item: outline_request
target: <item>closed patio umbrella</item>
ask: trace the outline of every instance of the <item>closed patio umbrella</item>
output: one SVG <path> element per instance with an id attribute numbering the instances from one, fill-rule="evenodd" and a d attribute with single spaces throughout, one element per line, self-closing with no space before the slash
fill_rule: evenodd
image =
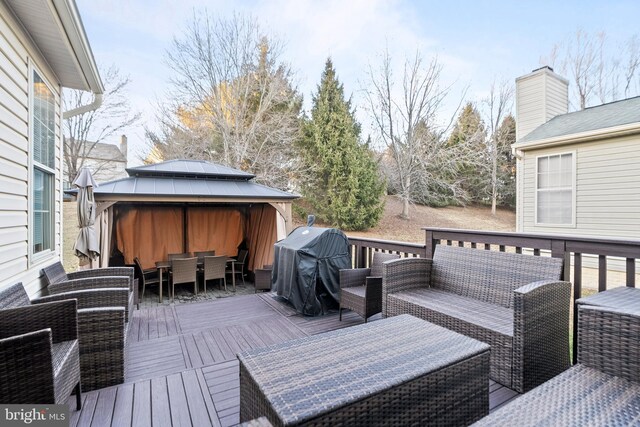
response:
<path id="1" fill-rule="evenodd" d="M 99 244 L 94 227 L 95 221 L 95 210 L 96 206 L 94 200 L 93 189 L 97 184 L 88 168 L 82 168 L 72 184 L 78 187 L 77 199 L 78 219 L 80 231 L 74 247 L 75 253 L 80 259 L 81 264 L 86 264 L 90 259 L 94 259 L 100 254 L 99 249 Z"/>

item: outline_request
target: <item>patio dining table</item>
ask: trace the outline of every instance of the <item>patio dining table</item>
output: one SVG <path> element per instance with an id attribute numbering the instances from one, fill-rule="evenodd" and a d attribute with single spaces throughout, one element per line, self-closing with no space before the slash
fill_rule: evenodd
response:
<path id="1" fill-rule="evenodd" d="M 162 294 L 163 272 L 171 269 L 171 262 L 167 260 L 162 261 L 157 261 L 155 264 L 158 271 L 158 275 L 160 283 L 159 290 L 159 297 L 162 301 Z M 232 274 L 232 283 L 234 292 L 236 291 L 235 276 L 235 265 L 236 259 L 228 256 L 226 262 L 231 264 Z M 203 267 L 204 261 L 198 260 L 197 265 L 199 267 Z"/>

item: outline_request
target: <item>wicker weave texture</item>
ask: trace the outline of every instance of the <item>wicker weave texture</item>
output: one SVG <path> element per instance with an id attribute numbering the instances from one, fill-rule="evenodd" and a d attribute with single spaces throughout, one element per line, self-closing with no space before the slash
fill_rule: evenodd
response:
<path id="1" fill-rule="evenodd" d="M 488 413 L 488 400 L 489 346 L 464 336 L 413 317 L 405 315 L 368 324 L 325 333 L 239 354 L 240 366 L 241 422 L 265 415 L 273 425 L 431 425 L 467 425 Z"/>
<path id="2" fill-rule="evenodd" d="M 83 391 L 106 387 L 124 382 L 124 363 L 125 329 L 124 314 L 129 294 L 128 289 L 117 288 L 107 289 L 95 289 L 62 293 L 50 296 L 38 298 L 30 301 L 22 285 L 18 283 L 0 294 L 0 306 L 5 305 L 10 301 L 19 302 L 23 306 L 34 304 L 52 303 L 56 301 L 77 300 L 78 338 Z M 1 296 L 6 295 L 6 300 Z"/>
<path id="3" fill-rule="evenodd" d="M 640 385 L 621 378 L 609 376 L 597 370 L 581 365 L 577 365 L 558 376 L 495 411 L 475 424 L 474 427 L 486 426 L 491 427 L 501 426 L 512 427 L 562 426 L 567 427 L 637 426 L 640 419 L 640 408 L 638 401 L 640 394 Z"/>
<path id="4" fill-rule="evenodd" d="M 557 259 L 438 245 L 433 263 L 420 259 L 402 259 L 385 263 L 383 269 L 383 315 L 387 317 L 408 313 L 492 345 L 490 378 L 521 393 L 535 387 L 569 367 L 569 316 L 571 283 L 558 281 L 563 263 Z M 533 277 L 547 280 L 522 284 Z M 447 284 L 446 280 L 461 280 L 458 284 Z M 486 290 L 492 286 L 492 279 L 496 284 L 497 290 Z M 465 292 L 461 288 L 468 285 L 472 288 Z M 484 256 L 486 265 L 479 266 Z M 534 276 L 534 271 L 539 272 L 539 276 Z"/>
<path id="5" fill-rule="evenodd" d="M 542 280 L 559 280 L 561 276 L 563 263 L 562 259 L 474 249 L 442 245 L 438 245 L 433 258 L 433 267 L 431 281 L 431 286 L 449 292 L 509 308 L 513 307 L 514 290 L 529 283 Z"/>
<path id="6" fill-rule="evenodd" d="M 19 283 L 0 291 L 0 334 L 0 402 L 7 404 L 37 403 L 41 404 L 65 402 L 73 390 L 77 388 L 79 398 L 80 368 L 78 345 L 77 309 L 75 300 L 55 301 L 32 306 L 28 304 L 22 284 Z"/>
<path id="7" fill-rule="evenodd" d="M 637 310 L 621 310 L 604 307 L 596 307 L 579 305 L 578 354 L 578 362 L 608 374 L 623 378 L 640 384 L 640 300 L 637 300 Z"/>
<path id="8" fill-rule="evenodd" d="M 579 340 L 577 365 L 499 409 L 480 421 L 476 426 L 534 426 L 551 425 L 580 427 L 585 426 L 640 426 L 640 300 L 636 299 L 634 304 L 628 300 L 623 303 L 624 309 L 578 305 L 578 322 Z"/>
<path id="9" fill-rule="evenodd" d="M 256 292 L 259 290 L 271 290 L 272 272 L 272 265 L 264 265 L 262 269 L 254 269 L 254 284 Z"/>
<path id="10" fill-rule="evenodd" d="M 113 267 L 92 269 L 66 273 L 63 266 L 59 261 L 42 269 L 44 281 L 48 284 L 47 288 L 48 292 L 52 294 L 69 291 L 87 289 L 118 287 L 128 287 L 130 292 L 129 297 L 129 302 L 125 316 L 126 323 L 132 315 L 134 307 L 138 302 L 138 290 L 135 284 L 133 267 Z M 121 279 L 124 277 L 128 278 L 125 280 Z"/>
<path id="11" fill-rule="evenodd" d="M 216 280 L 214 279 L 222 280 L 226 291 L 226 276 L 225 272 L 226 268 L 227 258 L 226 256 L 204 256 L 204 278 L 203 278 L 205 293 L 206 291 L 206 285 L 208 280 Z"/>

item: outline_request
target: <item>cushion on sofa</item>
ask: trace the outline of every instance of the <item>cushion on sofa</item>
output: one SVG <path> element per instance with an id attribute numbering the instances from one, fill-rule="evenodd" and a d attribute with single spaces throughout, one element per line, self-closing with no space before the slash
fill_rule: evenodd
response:
<path id="1" fill-rule="evenodd" d="M 387 310 L 387 315 L 392 316 L 407 313 L 491 345 L 491 379 L 505 385 L 512 385 L 513 317 L 513 311 L 507 308 L 436 289 L 426 288 L 415 288 L 410 290 L 402 291 L 388 295 Z"/>

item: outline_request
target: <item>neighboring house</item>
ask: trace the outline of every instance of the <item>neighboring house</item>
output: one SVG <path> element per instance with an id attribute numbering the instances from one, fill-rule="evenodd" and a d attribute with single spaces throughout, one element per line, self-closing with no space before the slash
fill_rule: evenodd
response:
<path id="1" fill-rule="evenodd" d="M 548 66 L 516 79 L 517 142 L 513 145 L 518 161 L 517 186 L 517 232 L 536 232 L 599 237 L 640 238 L 640 96 L 568 113 L 568 81 L 555 73 Z"/>
<path id="2" fill-rule="evenodd" d="M 63 118 L 94 109 L 100 104 L 103 86 L 74 0 L 0 0 L 0 289 L 16 282 L 23 282 L 30 295 L 38 294 L 42 287 L 41 268 L 61 259 L 62 231 L 62 145 L 61 126 Z M 61 93 L 62 87 L 91 91 L 96 95 L 92 103 L 70 111 L 62 112 Z"/>
<path id="3" fill-rule="evenodd" d="M 126 170 L 127 164 L 127 137 L 122 134 L 119 146 L 114 144 L 87 142 L 85 144 L 86 148 L 80 150 L 81 153 L 87 153 L 82 160 L 78 160 L 78 165 L 82 165 L 82 167 L 88 167 L 91 171 L 95 180 L 98 184 L 118 179 L 128 177 Z M 64 168 L 65 189 L 70 188 L 71 184 L 68 180 L 67 166 L 65 163 Z"/>

